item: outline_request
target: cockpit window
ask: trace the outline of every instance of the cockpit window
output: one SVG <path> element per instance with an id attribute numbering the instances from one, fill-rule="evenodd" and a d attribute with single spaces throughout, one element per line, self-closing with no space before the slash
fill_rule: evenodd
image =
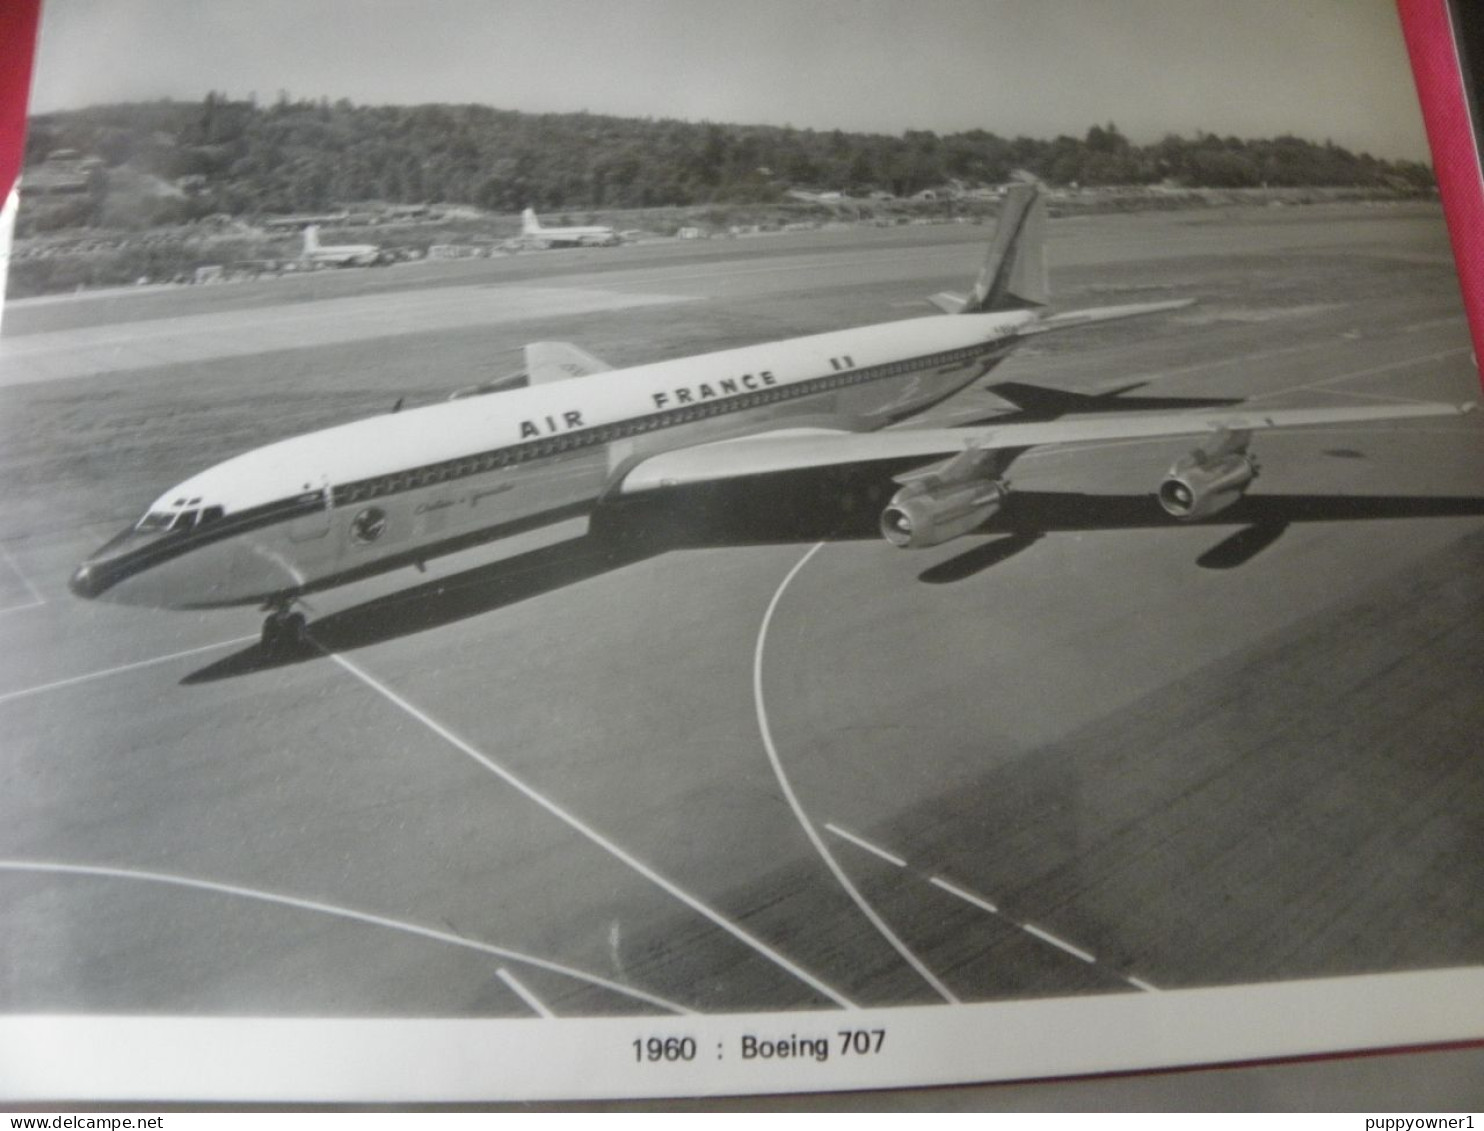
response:
<path id="1" fill-rule="evenodd" d="M 158 509 L 149 511 L 135 524 L 135 531 L 142 534 L 159 534 L 188 532 L 201 525 L 216 521 L 224 517 L 225 509 L 220 505 L 199 506 L 202 500 L 199 496 L 188 500 L 177 500 Z"/>
<path id="2" fill-rule="evenodd" d="M 163 512 L 152 512 L 146 514 L 136 525 L 136 530 L 143 533 L 152 532 L 162 532 L 169 529 L 174 517 L 171 513 Z"/>

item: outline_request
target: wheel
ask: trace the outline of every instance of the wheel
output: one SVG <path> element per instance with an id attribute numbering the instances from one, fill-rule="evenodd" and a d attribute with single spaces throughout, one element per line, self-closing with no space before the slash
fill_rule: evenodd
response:
<path id="1" fill-rule="evenodd" d="M 298 649 L 304 647 L 309 641 L 306 617 L 298 612 L 289 614 L 284 618 L 282 630 L 283 641 L 289 648 Z"/>
<path id="2" fill-rule="evenodd" d="M 308 642 L 307 620 L 301 613 L 276 612 L 265 618 L 259 643 L 264 652 L 276 655 L 290 653 L 303 648 Z"/>

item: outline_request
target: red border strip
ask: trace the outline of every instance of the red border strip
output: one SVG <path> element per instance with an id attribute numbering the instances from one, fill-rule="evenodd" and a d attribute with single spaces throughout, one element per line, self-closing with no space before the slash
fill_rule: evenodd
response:
<path id="1" fill-rule="evenodd" d="M 1478 147 L 1460 70 L 1460 59 L 1446 0 L 1398 0 L 1398 8 L 1418 89 L 1442 201 L 1449 226 L 1459 278 L 1477 356 L 1484 356 L 1484 191 Z"/>
<path id="2" fill-rule="evenodd" d="M 26 132 L 27 108 L 40 12 L 40 0 L 0 0 L 0 201 L 4 200 L 16 182 L 22 165 Z"/>

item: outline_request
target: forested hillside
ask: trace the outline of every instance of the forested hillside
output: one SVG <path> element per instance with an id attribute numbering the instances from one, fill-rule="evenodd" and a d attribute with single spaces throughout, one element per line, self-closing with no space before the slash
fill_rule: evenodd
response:
<path id="1" fill-rule="evenodd" d="M 103 160 L 102 187 L 121 174 L 153 178 L 180 191 L 157 193 L 141 223 L 178 223 L 214 213 L 254 215 L 316 211 L 355 201 L 462 203 L 504 213 L 524 208 L 620 208 L 774 200 L 790 188 L 906 196 L 951 182 L 996 184 L 1022 169 L 1056 185 L 1153 184 L 1163 182 L 1204 187 L 1356 186 L 1425 191 L 1433 185 L 1430 169 L 1416 162 L 1390 161 L 1292 137 L 1263 140 L 1170 136 L 1150 146 L 1134 145 L 1112 124 L 1091 127 L 1082 138 L 1006 138 L 984 129 L 944 135 L 915 130 L 899 136 L 613 117 L 589 113 L 530 114 L 474 105 L 358 106 L 346 102 L 278 100 L 266 106 L 213 94 L 201 102 L 160 102 L 96 107 L 32 118 L 27 148 L 28 167 L 35 168 L 60 149 Z M 76 200 L 68 223 L 87 223 L 105 193 L 99 190 Z"/>

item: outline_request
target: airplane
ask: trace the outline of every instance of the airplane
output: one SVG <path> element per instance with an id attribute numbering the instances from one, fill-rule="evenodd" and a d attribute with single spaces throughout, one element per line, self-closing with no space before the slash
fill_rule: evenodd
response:
<path id="1" fill-rule="evenodd" d="M 527 243 L 544 248 L 563 246 L 610 246 L 619 244 L 623 241 L 611 227 L 601 226 L 549 228 L 542 226 L 534 210 L 527 207 L 522 214 L 522 237 Z"/>
<path id="2" fill-rule="evenodd" d="M 940 546 L 984 526 L 1009 497 L 1008 468 L 1024 451 L 1041 446 L 1195 436 L 1201 445 L 1174 463 L 1156 484 L 1157 505 L 1179 521 L 1203 520 L 1240 501 L 1259 473 L 1249 443 L 1258 430 L 1462 414 L 1474 406 L 1418 402 L 1311 408 L 1209 407 L 1182 411 L 1107 413 L 959 427 L 906 426 L 923 413 L 979 381 L 1020 345 L 1043 334 L 1179 309 L 1188 299 L 1046 314 L 1049 291 L 1043 249 L 1046 207 L 1036 185 L 1010 189 L 980 274 L 970 294 L 932 297 L 944 313 L 618 369 L 566 342 L 535 342 L 524 350 L 527 372 L 488 391 L 303 434 L 243 453 L 189 477 L 160 496 L 139 519 L 91 555 L 69 580 L 77 596 L 177 610 L 258 604 L 266 612 L 261 645 L 267 654 L 300 650 L 309 640 L 306 619 L 293 608 L 305 595 L 577 516 L 601 525 L 628 499 L 659 496 L 679 486 L 872 464 L 909 468 L 892 476 L 899 488 L 880 512 L 879 532 L 894 547 Z"/>
<path id="3" fill-rule="evenodd" d="M 371 266 L 381 262 L 381 248 L 376 244 L 321 245 L 319 241 L 319 225 L 309 225 L 304 230 L 304 243 L 301 258 L 310 262 L 342 266 Z"/>

